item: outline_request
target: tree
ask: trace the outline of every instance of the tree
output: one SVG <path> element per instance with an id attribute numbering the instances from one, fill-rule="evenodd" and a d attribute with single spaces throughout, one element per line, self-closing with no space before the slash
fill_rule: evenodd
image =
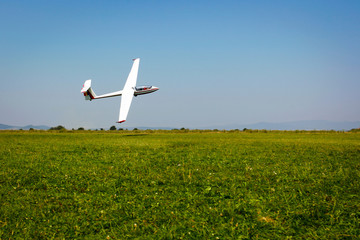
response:
<path id="1" fill-rule="evenodd" d="M 86 130 L 82 127 L 80 127 L 76 130 Z"/>
<path id="2" fill-rule="evenodd" d="M 56 127 L 52 127 L 48 130 L 66 130 L 64 126 L 59 125 Z"/>
<path id="3" fill-rule="evenodd" d="M 115 126 L 111 126 L 110 129 L 111 130 L 116 130 L 116 127 Z"/>

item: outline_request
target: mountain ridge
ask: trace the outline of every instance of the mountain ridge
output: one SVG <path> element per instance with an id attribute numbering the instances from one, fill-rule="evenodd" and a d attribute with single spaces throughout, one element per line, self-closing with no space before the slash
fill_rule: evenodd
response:
<path id="1" fill-rule="evenodd" d="M 355 129 L 360 128 L 360 121 L 341 121 L 341 122 L 322 120 L 306 120 L 302 121 L 276 122 L 260 122 L 249 124 L 237 124 L 215 125 L 204 127 L 192 127 L 182 126 L 183 128 L 194 129 L 213 129 L 226 130 L 237 129 L 241 130 L 245 129 L 254 129 L 277 130 L 336 130 L 338 131 Z M 26 130 L 32 129 L 47 130 L 51 127 L 44 125 L 35 125 L 17 126 L 2 124 L 0 124 L 0 130 L 17 130 L 21 129 Z M 149 129 L 162 129 L 166 130 L 177 129 L 181 129 L 176 127 L 157 127 L 135 126 L 128 126 L 127 129 L 135 128 L 144 130 Z"/>
<path id="2" fill-rule="evenodd" d="M 345 130 L 349 130 L 360 127 L 360 121 L 342 121 L 340 122 L 324 120 L 305 120 L 301 121 L 277 122 L 261 122 L 250 124 L 231 124 L 220 126 L 214 126 L 209 129 L 215 128 L 220 129 L 227 129 L 225 130 L 234 129 L 245 129 L 243 128 L 251 129 L 255 129 L 278 130 L 340 130 L 338 131 Z"/>
<path id="3" fill-rule="evenodd" d="M 203 130 L 208 129 L 213 129 L 226 130 L 237 129 L 241 130 L 245 129 L 253 129 L 276 130 L 327 130 L 346 131 L 357 128 L 360 128 L 360 121 L 342 121 L 340 122 L 324 120 L 305 120 L 301 121 L 277 122 L 260 122 L 248 124 L 239 124 L 233 123 L 235 124 L 217 125 L 213 125 L 205 127 L 189 127 L 183 126 L 183 128 L 194 129 L 199 129 Z M 175 129 L 181 129 L 174 127 L 144 127 L 146 126 L 136 127 L 132 126 L 127 129 L 135 128 L 144 130 L 149 129 L 162 129 L 166 130 Z"/>
<path id="4" fill-rule="evenodd" d="M 34 125 L 18 126 L 8 125 L 4 124 L 0 124 L 0 130 L 20 130 L 18 129 L 29 130 L 30 128 L 34 129 L 43 130 L 48 130 L 50 127 L 43 125 Z"/>

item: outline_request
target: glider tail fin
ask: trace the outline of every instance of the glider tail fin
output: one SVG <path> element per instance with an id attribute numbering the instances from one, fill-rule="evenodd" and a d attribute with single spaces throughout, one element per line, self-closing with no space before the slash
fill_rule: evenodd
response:
<path id="1" fill-rule="evenodd" d="M 85 100 L 90 100 L 91 102 L 91 100 L 96 98 L 97 97 L 95 93 L 91 87 L 91 80 L 86 80 L 81 91 L 81 93 L 83 93 L 85 97 Z"/>

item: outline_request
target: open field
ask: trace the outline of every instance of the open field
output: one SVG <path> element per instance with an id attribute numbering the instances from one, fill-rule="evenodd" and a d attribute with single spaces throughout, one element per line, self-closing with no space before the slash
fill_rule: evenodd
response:
<path id="1" fill-rule="evenodd" d="M 61 239 L 65 238 L 92 239 L 125 239 L 130 238 L 153 239 L 300 239 L 347 239 L 360 238 L 360 133 L 324 132 L 271 132 L 139 131 L 76 131 L 70 132 L 32 131 L 0 131 L 0 239 Z"/>

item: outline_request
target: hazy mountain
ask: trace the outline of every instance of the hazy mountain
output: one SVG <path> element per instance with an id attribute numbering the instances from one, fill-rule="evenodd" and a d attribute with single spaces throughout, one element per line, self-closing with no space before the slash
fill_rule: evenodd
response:
<path id="1" fill-rule="evenodd" d="M 0 124 L 0 129 L 4 130 L 7 129 L 12 129 L 15 127 L 3 124 Z"/>
<path id="2" fill-rule="evenodd" d="M 238 129 L 243 130 L 244 128 L 251 129 L 281 130 L 339 130 L 343 130 L 347 131 L 356 128 L 360 128 L 360 121 L 352 122 L 337 122 L 321 120 L 310 120 L 306 121 L 302 121 L 284 122 L 278 123 L 262 122 L 251 124 L 237 124 L 221 125 L 217 125 L 205 127 L 200 127 L 196 129 L 218 129 L 220 130 L 224 129 L 228 130 L 233 129 Z M 31 128 L 35 129 L 48 130 L 50 127 L 42 125 L 36 126 L 32 125 L 22 126 L 15 126 L 0 124 L 0 130 L 13 129 L 15 130 L 19 129 L 28 130 Z M 149 129 L 162 129 L 166 130 L 175 129 L 175 127 L 137 127 L 136 128 L 144 130 Z M 185 126 L 183 128 L 195 129 L 191 127 Z M 128 127 L 126 129 L 132 130 L 132 129 L 136 127 Z"/>
<path id="3" fill-rule="evenodd" d="M 277 123 L 261 122 L 253 124 L 237 124 L 218 126 L 213 126 L 208 129 L 215 129 L 213 128 L 222 129 L 239 129 L 241 130 L 245 128 L 250 129 L 255 129 L 278 130 L 350 130 L 356 128 L 360 128 L 360 121 L 354 122 L 337 122 L 321 120 L 310 120 L 306 121 L 299 121 L 287 122 Z"/>
<path id="4" fill-rule="evenodd" d="M 356 128 L 360 128 L 360 121 L 354 122 L 339 122 L 320 120 L 309 120 L 305 121 L 281 122 L 279 123 L 261 122 L 250 124 L 238 124 L 220 125 L 216 125 L 204 127 L 199 127 L 195 128 L 190 126 L 184 126 L 184 128 L 195 129 L 217 129 L 221 130 L 225 129 L 226 130 L 236 129 L 243 130 L 244 128 L 251 129 L 281 130 L 335 130 L 339 131 L 343 130 L 347 131 Z M 139 127 L 133 126 L 125 128 L 131 130 L 135 128 L 143 130 L 150 129 L 162 129 L 166 130 L 177 129 L 181 129 L 176 127 L 147 127 L 143 126 Z"/>
<path id="5" fill-rule="evenodd" d="M 29 130 L 30 128 L 42 130 L 48 130 L 50 127 L 43 125 L 36 126 L 32 125 L 22 126 L 14 126 L 2 124 L 0 124 L 0 130 L 19 130 L 17 129 Z"/>

